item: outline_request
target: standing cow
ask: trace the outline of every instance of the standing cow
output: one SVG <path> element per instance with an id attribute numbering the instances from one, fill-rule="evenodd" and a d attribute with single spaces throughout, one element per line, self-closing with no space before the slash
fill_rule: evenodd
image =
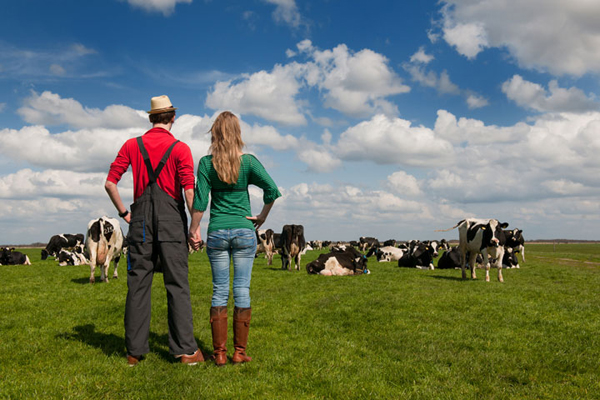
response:
<path id="1" fill-rule="evenodd" d="M 90 283 L 95 283 L 95 276 L 94 276 L 96 265 L 101 265 L 101 282 L 108 282 L 108 271 L 110 262 L 114 260 L 114 269 L 113 278 L 118 278 L 117 269 L 121 254 L 123 245 L 123 234 L 118 220 L 104 216 L 100 218 L 91 220 L 88 224 L 86 243 L 86 247 L 89 255 L 89 260 L 91 272 L 90 277 Z"/>
<path id="2" fill-rule="evenodd" d="M 304 233 L 304 227 L 301 225 L 284 225 L 281 235 L 281 243 L 282 251 L 281 255 L 282 259 L 282 269 L 286 269 L 291 270 L 292 262 L 293 258 L 295 262 L 295 269 L 300 270 L 301 253 L 306 244 Z"/>
<path id="3" fill-rule="evenodd" d="M 267 260 L 267 265 L 272 265 L 273 256 L 275 251 L 274 232 L 271 228 L 266 230 L 260 230 L 256 231 L 258 247 L 257 245 L 256 255 L 257 254 L 264 252 L 266 256 Z"/>
<path id="4" fill-rule="evenodd" d="M 478 254 L 481 253 L 486 271 L 486 281 L 489 282 L 490 257 L 496 260 L 498 268 L 498 280 L 503 283 L 502 268 L 502 261 L 504 253 L 505 237 L 503 229 L 508 228 L 508 223 L 501 223 L 496 219 L 465 219 L 458 223 L 450 230 L 458 227 L 459 233 L 459 247 L 461 254 L 461 260 L 462 278 L 466 280 L 466 253 L 470 252 L 469 261 L 469 265 L 472 279 L 476 279 L 476 259 Z"/>

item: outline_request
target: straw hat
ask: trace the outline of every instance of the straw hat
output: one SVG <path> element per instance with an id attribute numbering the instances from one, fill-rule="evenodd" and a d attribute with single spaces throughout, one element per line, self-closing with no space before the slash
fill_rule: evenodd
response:
<path id="1" fill-rule="evenodd" d="M 162 96 L 152 97 L 151 102 L 151 110 L 146 112 L 149 114 L 155 114 L 167 112 L 176 110 L 178 108 L 174 108 L 168 96 L 164 95 L 160 95 Z"/>

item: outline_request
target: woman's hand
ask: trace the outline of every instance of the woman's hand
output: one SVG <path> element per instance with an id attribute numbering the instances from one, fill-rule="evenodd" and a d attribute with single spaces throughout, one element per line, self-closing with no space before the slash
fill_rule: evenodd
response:
<path id="1" fill-rule="evenodd" d="M 200 247 L 202 243 L 201 235 L 200 231 L 200 227 L 199 225 L 196 229 L 192 229 L 192 227 L 190 227 L 188 242 L 191 248 L 195 251 L 199 250 Z"/>
<path id="2" fill-rule="evenodd" d="M 246 217 L 247 219 L 252 221 L 255 229 L 257 230 L 258 229 L 263 225 L 266 219 L 266 217 L 263 217 L 260 213 L 259 215 L 252 217 Z"/>

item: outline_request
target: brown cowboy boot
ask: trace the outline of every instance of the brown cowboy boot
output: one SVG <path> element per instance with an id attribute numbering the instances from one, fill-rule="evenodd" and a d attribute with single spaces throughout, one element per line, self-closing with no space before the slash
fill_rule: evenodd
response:
<path id="1" fill-rule="evenodd" d="M 227 342 L 227 332 L 228 328 L 227 321 L 227 306 L 210 307 L 210 320 L 212 331 L 212 336 L 214 352 L 212 357 L 214 360 L 216 365 L 220 367 L 225 365 L 227 361 L 226 351 L 227 352 L 226 344 Z"/>
<path id="2" fill-rule="evenodd" d="M 234 307 L 233 327 L 234 335 L 234 345 L 235 351 L 231 361 L 234 363 L 242 363 L 249 362 L 253 359 L 246 355 L 246 350 L 248 338 L 250 321 L 251 319 L 251 308 L 240 308 Z"/>

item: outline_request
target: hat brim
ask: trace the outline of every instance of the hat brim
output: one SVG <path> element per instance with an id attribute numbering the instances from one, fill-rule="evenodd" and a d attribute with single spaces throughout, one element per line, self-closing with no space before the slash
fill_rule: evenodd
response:
<path id="1" fill-rule="evenodd" d="M 177 108 L 172 107 L 168 107 L 166 108 L 158 109 L 147 111 L 148 114 L 155 114 L 168 112 L 177 110 Z"/>

